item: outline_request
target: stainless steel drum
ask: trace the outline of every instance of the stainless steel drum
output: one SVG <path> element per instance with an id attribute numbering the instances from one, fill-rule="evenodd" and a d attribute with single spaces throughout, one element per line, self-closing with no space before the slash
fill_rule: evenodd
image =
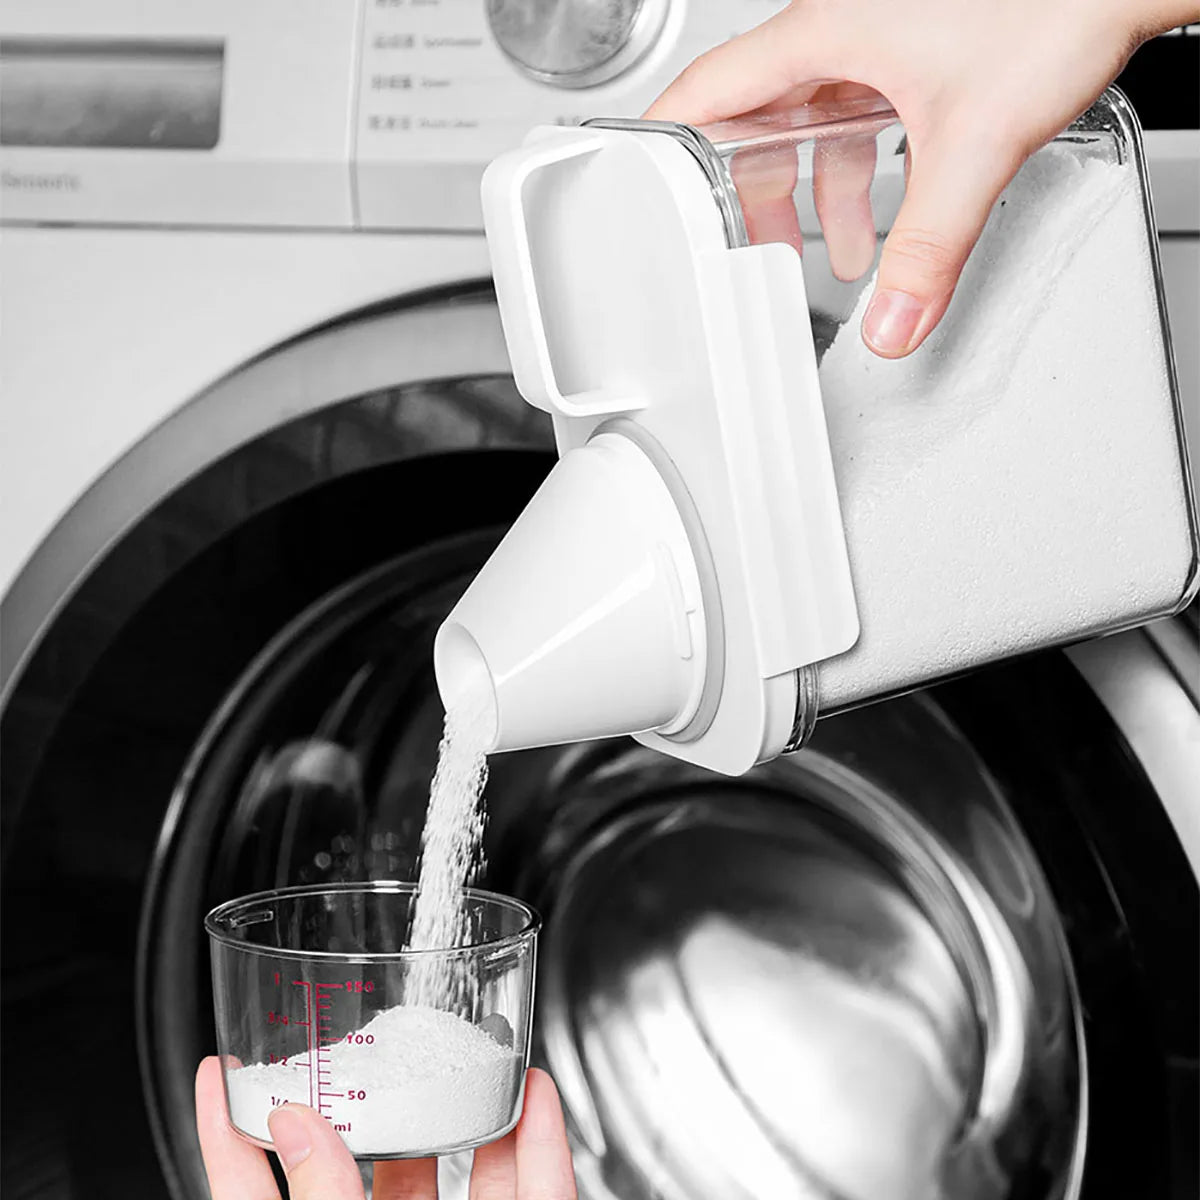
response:
<path id="1" fill-rule="evenodd" d="M 559 1080 L 578 1138 L 577 1162 L 589 1196 L 671 1200 L 744 1197 L 983 1198 L 1014 1195 L 1031 1170 L 1054 1182 L 1046 1195 L 1069 1192 L 1081 1115 L 1078 1007 L 1059 922 L 1036 863 L 982 765 L 934 704 L 916 697 L 830 721 L 811 749 L 731 784 L 684 772 L 642 749 L 593 754 L 588 774 L 567 790 L 574 812 L 560 819 L 587 821 L 542 885 L 554 913 L 544 950 L 540 1021 L 545 1062 Z"/>
<path id="2" fill-rule="evenodd" d="M 722 1200 L 796 1197 L 847 1200 L 1017 1197 L 1034 1177 L 1040 1200 L 1075 1194 L 1083 1147 L 1084 1077 L 1079 1008 L 1061 926 L 1036 859 L 982 761 L 936 699 L 918 695 L 828 719 L 807 750 L 730 782 L 623 741 L 496 756 L 489 786 L 488 883 L 534 902 L 545 914 L 535 1053 L 560 1083 L 587 1200 Z M 187 974 L 189 952 L 177 924 L 205 898 L 288 881 L 410 873 L 439 727 L 428 650 L 434 629 L 491 540 L 470 536 L 419 549 L 345 587 L 285 630 L 228 700 L 184 775 L 146 911 L 146 995 Z M 154 1013 L 145 1053 L 164 1082 L 184 1076 L 173 1018 Z M 175 869 L 194 830 L 211 829 L 219 811 L 224 833 L 206 875 Z M 185 1112 L 171 1136 L 187 1138 Z"/>

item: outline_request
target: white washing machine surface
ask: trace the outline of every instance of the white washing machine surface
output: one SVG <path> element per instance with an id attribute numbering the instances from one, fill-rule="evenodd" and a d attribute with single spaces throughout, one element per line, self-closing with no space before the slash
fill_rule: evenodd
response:
<path id="1" fill-rule="evenodd" d="M 515 395 L 492 293 L 476 197 L 482 165 L 536 123 L 638 113 L 691 57 L 774 10 L 769 0 L 623 0 L 615 4 L 368 0 L 11 2 L 1 18 L 0 289 L 0 554 L 3 776 L 3 1193 L 16 1197 L 205 1196 L 192 1122 L 191 1072 L 212 1045 L 203 911 L 231 895 L 293 882 L 412 875 L 440 717 L 429 658 L 434 629 L 554 460 L 549 425 Z M 561 1085 L 585 1198 L 919 1194 L 935 1175 L 949 1197 L 1169 1197 L 1196 1193 L 1200 658 L 1194 611 L 1169 624 L 1012 665 L 824 722 L 810 748 L 731 784 L 619 742 L 532 752 L 496 760 L 489 796 L 488 884 L 538 903 L 546 915 L 537 1054 Z M 1192 418 L 1200 398 L 1200 134 L 1186 99 L 1164 105 L 1138 58 L 1129 91 L 1156 119 L 1147 134 L 1183 392 Z M 1195 58 L 1195 30 L 1162 39 L 1142 55 Z M 547 34 L 553 8 L 573 36 Z"/>

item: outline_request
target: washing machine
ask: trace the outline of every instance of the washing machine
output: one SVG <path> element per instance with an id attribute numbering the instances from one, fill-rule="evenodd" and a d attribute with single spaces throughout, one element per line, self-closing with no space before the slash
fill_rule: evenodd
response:
<path id="1" fill-rule="evenodd" d="M 202 913 L 219 899 L 289 883 L 412 876 L 440 720 L 429 655 L 437 624 L 554 461 L 549 427 L 514 391 L 488 276 L 476 191 L 483 164 L 537 123 L 636 113 L 697 53 L 771 13 L 769 1 L 181 0 L 149 6 L 134 0 L 11 0 L 0 19 L 0 228 L 2 795 L 2 1186 L 6 1198 L 204 1197 L 190 1091 L 195 1062 L 214 1045 Z M 620 741 L 498 757 L 490 782 L 487 884 L 532 900 L 545 914 L 536 1054 L 560 1083 L 586 1200 L 910 1196 L 1155 1199 L 1196 1195 L 1200 916 L 1200 651 L 1195 611 L 1149 629 L 1022 661 L 823 722 L 809 748 L 736 780 L 719 779 Z M 1195 26 L 1139 51 L 1124 81 L 1145 118 L 1183 390 L 1196 431 L 1200 181 Z M 448 1195 L 463 1179 L 453 1161 L 443 1171 Z"/>

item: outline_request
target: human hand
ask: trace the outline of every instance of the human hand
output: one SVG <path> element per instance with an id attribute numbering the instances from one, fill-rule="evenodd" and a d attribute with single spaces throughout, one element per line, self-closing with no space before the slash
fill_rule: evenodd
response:
<path id="1" fill-rule="evenodd" d="M 527 1072 L 523 1115 L 516 1129 L 504 1138 L 476 1150 L 470 1185 L 470 1200 L 576 1200 L 576 1188 L 561 1109 L 554 1084 L 547 1073 L 534 1069 Z M 327 1120 L 305 1105 L 288 1104 L 272 1112 L 268 1122 L 286 1174 L 291 1200 L 364 1200 L 364 1192 L 357 1164 Z M 197 1127 L 212 1200 L 280 1200 L 266 1153 L 241 1139 L 230 1125 L 219 1060 L 211 1056 L 201 1062 L 196 1077 Z M 437 1159 L 379 1161 L 374 1167 L 373 1200 L 437 1200 Z"/>
<path id="2" fill-rule="evenodd" d="M 703 125 L 763 108 L 803 104 L 831 83 L 836 97 L 864 87 L 885 95 L 905 124 L 910 158 L 905 200 L 884 246 L 874 295 L 863 320 L 866 345 L 883 357 L 902 357 L 917 348 L 945 313 L 962 269 L 999 194 L 1029 155 L 1057 134 L 1097 98 L 1142 40 L 1200 17 L 1196 0 L 1002 0 L 988 5 L 972 0 L 795 0 L 786 9 L 754 29 L 706 53 L 685 70 L 645 114 L 647 118 Z M 822 198 L 821 162 L 813 164 L 819 213 L 823 202 L 861 211 L 870 179 L 856 165 L 874 164 L 873 147 L 826 185 L 858 194 Z M 862 245 L 842 250 L 843 261 L 863 262 Z"/>

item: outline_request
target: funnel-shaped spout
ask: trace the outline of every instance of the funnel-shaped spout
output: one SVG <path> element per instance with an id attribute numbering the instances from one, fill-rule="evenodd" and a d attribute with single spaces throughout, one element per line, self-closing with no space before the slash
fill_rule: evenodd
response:
<path id="1" fill-rule="evenodd" d="M 648 455 L 620 433 L 604 432 L 562 458 L 441 627 L 434 648 L 435 671 L 443 702 L 449 707 L 469 694 L 491 694 L 495 719 L 493 750 L 507 750 L 655 730 L 670 734 L 685 727 L 699 705 L 706 675 L 707 643 L 704 608 L 692 547 L 670 492 Z"/>

